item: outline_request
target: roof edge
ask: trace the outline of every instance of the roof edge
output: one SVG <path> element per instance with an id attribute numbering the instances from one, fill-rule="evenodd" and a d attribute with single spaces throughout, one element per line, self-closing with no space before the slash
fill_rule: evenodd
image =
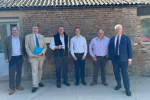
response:
<path id="1" fill-rule="evenodd" d="M 94 8 L 116 8 L 131 7 L 140 7 L 146 5 L 144 4 L 133 4 L 135 5 L 131 4 L 133 5 L 126 4 L 120 5 L 122 4 L 118 5 L 100 5 L 88 6 L 82 5 L 84 6 L 54 6 L 40 7 L 19 7 L 5 8 L 0 8 L 0 10 L 37 10 L 52 9 L 79 9 Z"/>

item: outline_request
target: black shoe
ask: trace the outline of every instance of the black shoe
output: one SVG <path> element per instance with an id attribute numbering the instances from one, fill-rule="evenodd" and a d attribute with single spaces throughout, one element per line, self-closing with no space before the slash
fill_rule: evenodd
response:
<path id="1" fill-rule="evenodd" d="M 84 85 L 86 85 L 88 84 L 84 81 L 82 81 L 83 86 Z"/>
<path id="2" fill-rule="evenodd" d="M 39 86 L 40 87 L 44 87 L 44 86 L 40 81 Z"/>
<path id="3" fill-rule="evenodd" d="M 61 83 L 59 82 L 57 82 L 57 88 L 61 88 Z"/>
<path id="4" fill-rule="evenodd" d="M 117 85 L 115 88 L 115 90 L 119 90 L 122 86 L 121 85 Z"/>
<path id="5" fill-rule="evenodd" d="M 39 89 L 37 87 L 33 87 L 31 92 L 33 93 L 37 91 L 35 90 Z"/>
<path id="6" fill-rule="evenodd" d="M 63 81 L 63 84 L 67 85 L 65 86 L 69 86 L 71 85 L 67 82 L 69 81 Z"/>
<path id="7" fill-rule="evenodd" d="M 79 86 L 79 82 L 76 82 L 75 85 L 78 86 Z"/>
<path id="8" fill-rule="evenodd" d="M 126 94 L 127 96 L 131 96 L 131 94 L 130 90 L 126 90 Z"/>

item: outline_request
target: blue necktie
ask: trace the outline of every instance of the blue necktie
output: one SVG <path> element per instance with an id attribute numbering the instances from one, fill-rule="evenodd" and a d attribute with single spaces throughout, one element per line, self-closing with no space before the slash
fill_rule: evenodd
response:
<path id="1" fill-rule="evenodd" d="M 119 44 L 119 36 L 117 36 L 117 39 L 115 51 L 115 55 L 118 56 L 118 52 Z"/>
<path id="2" fill-rule="evenodd" d="M 36 46 L 39 47 L 39 42 L 37 36 L 35 34 L 36 40 Z"/>

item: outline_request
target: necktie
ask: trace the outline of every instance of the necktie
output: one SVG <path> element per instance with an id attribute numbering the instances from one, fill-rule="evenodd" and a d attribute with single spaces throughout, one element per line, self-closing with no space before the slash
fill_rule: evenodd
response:
<path id="1" fill-rule="evenodd" d="M 117 39 L 115 51 L 115 55 L 118 56 L 118 52 L 119 44 L 119 36 L 117 36 Z"/>
<path id="2" fill-rule="evenodd" d="M 39 47 L 39 42 L 37 36 L 35 34 L 36 40 L 36 46 Z"/>

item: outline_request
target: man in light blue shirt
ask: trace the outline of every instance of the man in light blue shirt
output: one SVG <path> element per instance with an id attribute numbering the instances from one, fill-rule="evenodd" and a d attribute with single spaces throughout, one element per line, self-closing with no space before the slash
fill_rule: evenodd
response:
<path id="1" fill-rule="evenodd" d="M 13 94 L 15 90 L 15 88 L 16 86 L 16 89 L 20 90 L 24 90 L 23 89 L 20 85 L 21 81 L 21 77 L 22 69 L 23 61 L 25 61 L 26 53 L 24 43 L 24 39 L 22 37 L 18 36 L 18 34 L 19 32 L 17 27 L 13 27 L 12 30 L 12 36 L 7 37 L 5 40 L 5 45 L 4 47 L 5 51 L 4 49 L 5 59 L 8 64 L 9 62 L 9 84 L 11 91 L 10 89 L 9 95 Z M 15 71 L 17 71 L 16 78 L 16 84 L 15 84 L 14 80 L 15 82 Z"/>

